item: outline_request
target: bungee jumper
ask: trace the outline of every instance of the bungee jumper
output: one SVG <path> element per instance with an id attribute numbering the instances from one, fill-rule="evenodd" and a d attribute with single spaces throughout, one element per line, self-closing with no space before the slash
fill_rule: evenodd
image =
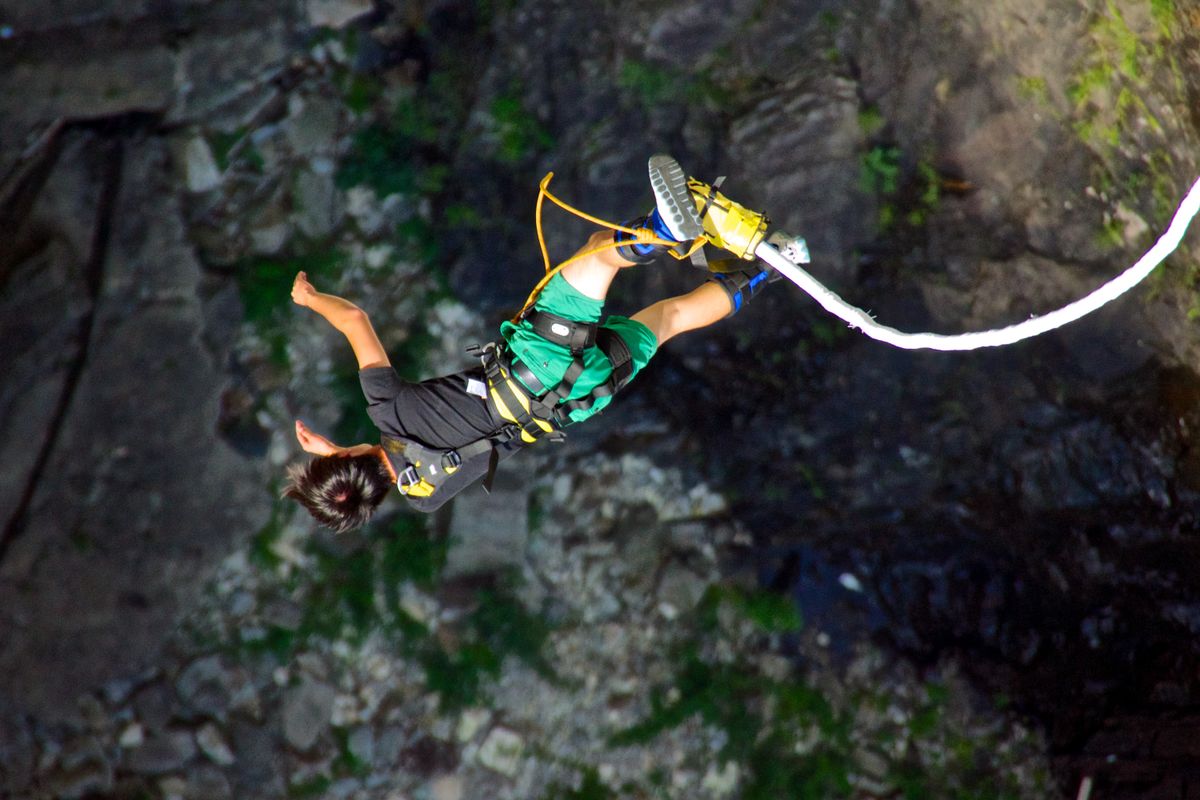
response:
<path id="1" fill-rule="evenodd" d="M 382 434 L 380 443 L 339 446 L 296 420 L 296 435 L 303 449 L 317 458 L 290 469 L 284 495 L 300 501 L 319 522 L 340 532 L 363 525 L 395 484 L 415 510 L 431 512 L 478 479 L 489 489 L 497 463 L 540 439 L 563 439 L 565 429 L 602 411 L 669 339 L 736 314 L 767 284 L 785 276 L 828 311 L 871 338 L 902 348 L 962 351 L 1011 344 L 1066 325 L 1116 299 L 1144 279 L 1177 247 L 1200 208 L 1200 179 L 1193 184 L 1163 235 L 1135 264 L 1085 297 L 1052 312 L 999 329 L 951 335 L 902 332 L 878 323 L 866 312 L 845 302 L 801 267 L 810 261 L 805 239 L 779 231 L 767 236 L 768 217 L 732 201 L 719 191 L 723 178 L 709 184 L 687 176 L 671 156 L 653 155 L 648 164 L 655 206 L 649 214 L 621 226 L 605 222 L 566 204 L 548 191 L 552 173 L 541 182 L 536 211 L 536 226 L 546 272 L 517 316 L 500 326 L 500 340 L 470 349 L 481 359 L 480 367 L 414 384 L 399 379 L 365 313 L 348 300 L 318 292 L 301 271 L 292 288 L 292 300 L 317 312 L 348 338 L 357 359 L 368 413 Z M 689 293 L 659 301 L 628 317 L 601 314 L 609 284 L 622 269 L 650 263 L 663 254 L 690 260 L 709 271 L 709 279 Z M 578 252 L 551 270 L 541 225 L 542 205 L 546 198 L 572 213 L 609 229 L 595 232 Z M 708 262 L 702 248 L 708 243 L 734 257 Z"/>
<path id="2" fill-rule="evenodd" d="M 499 340 L 468 349 L 481 359 L 478 367 L 416 383 L 398 377 L 366 313 L 348 300 L 319 291 L 301 271 L 292 286 L 292 301 L 316 312 L 347 337 L 355 356 L 369 416 L 380 432 L 380 444 L 338 445 L 297 420 L 294 429 L 302 449 L 316 458 L 290 468 L 284 496 L 297 500 L 322 524 L 340 532 L 364 525 L 394 485 L 416 511 L 432 512 L 477 480 L 489 491 L 496 464 L 541 439 L 563 439 L 566 429 L 601 412 L 671 338 L 737 314 L 777 273 L 755 260 L 761 246 L 796 266 L 809 260 L 805 240 L 779 231 L 767 237 L 767 216 L 747 209 L 723 196 L 718 187 L 688 177 L 671 156 L 655 155 L 647 165 L 655 204 L 650 213 L 621 226 L 598 220 L 560 201 L 547 190 L 552 173 L 542 181 L 537 206 L 537 231 L 547 272 L 516 317 L 501 324 Z M 687 294 L 660 300 L 631 316 L 601 315 L 609 285 L 621 270 L 651 263 L 664 253 L 708 267 L 709 279 Z M 602 225 L 573 256 L 551 270 L 541 227 L 542 200 L 547 197 L 571 212 Z M 737 258 L 708 262 L 700 249 L 708 242 Z"/>

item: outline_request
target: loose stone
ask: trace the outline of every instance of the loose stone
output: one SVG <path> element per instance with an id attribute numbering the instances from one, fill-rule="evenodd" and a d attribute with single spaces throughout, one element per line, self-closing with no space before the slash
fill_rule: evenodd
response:
<path id="1" fill-rule="evenodd" d="M 179 769 L 188 763 L 196 754 L 196 742 L 189 731 L 173 730 L 152 736 L 141 745 L 129 753 L 126 759 L 126 767 L 133 772 L 150 775 L 162 775 Z"/>
<path id="2" fill-rule="evenodd" d="M 283 701 L 283 728 L 284 738 L 290 746 L 302 751 L 311 748 L 325 731 L 329 729 L 336 693 L 332 688 L 325 684 L 307 680 L 299 685 L 288 690 Z"/>
<path id="3" fill-rule="evenodd" d="M 483 766 L 511 778 L 515 776 L 520 766 L 524 748 L 523 739 L 514 731 L 498 726 L 491 731 L 480 748 L 478 755 L 478 760 Z"/>
<path id="4" fill-rule="evenodd" d="M 222 766 L 232 765 L 236 760 L 234 755 L 217 726 L 211 722 L 201 728 L 196 734 L 196 740 L 202 752 L 215 763 Z"/>

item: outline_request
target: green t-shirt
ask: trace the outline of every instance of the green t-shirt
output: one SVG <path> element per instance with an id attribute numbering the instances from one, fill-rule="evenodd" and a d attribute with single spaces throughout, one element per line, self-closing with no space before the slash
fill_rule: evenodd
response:
<path id="1" fill-rule="evenodd" d="M 525 364 L 544 386 L 553 387 L 559 383 L 573 359 L 566 346 L 550 342 L 537 334 L 527 320 L 515 325 L 507 321 L 501 324 L 501 334 L 508 343 L 511 352 Z M 585 296 L 572 286 L 560 273 L 554 276 L 539 295 L 534 308 L 579 322 L 598 322 L 604 302 Z M 657 339 L 651 330 L 641 323 L 623 316 L 609 315 L 600 326 L 615 331 L 630 349 L 634 376 L 650 361 L 657 349 Z M 598 347 L 590 347 L 583 353 L 584 371 L 577 380 L 568 399 L 587 397 L 595 387 L 608 379 L 612 371 L 611 362 Z M 580 422 L 599 412 L 612 401 L 612 396 L 598 398 L 590 409 L 570 411 L 570 420 Z"/>

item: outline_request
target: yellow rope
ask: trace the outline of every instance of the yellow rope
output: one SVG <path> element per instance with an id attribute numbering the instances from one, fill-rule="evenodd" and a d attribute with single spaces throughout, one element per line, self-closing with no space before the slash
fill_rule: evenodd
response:
<path id="1" fill-rule="evenodd" d="M 547 198 L 564 210 L 592 223 L 611 230 L 624 232 L 634 237 L 634 243 L 673 246 L 679 243 L 651 235 L 644 229 L 633 229 L 601 219 L 578 209 L 558 198 L 548 190 L 548 185 L 554 174 L 550 171 L 539 184 L 539 192 L 535 209 L 535 223 L 540 250 L 543 258 L 545 274 L 535 286 L 518 314 L 511 321 L 516 324 L 535 302 L 538 296 L 551 279 L 568 265 L 584 257 L 632 243 L 613 241 L 576 254 L 551 269 L 542 223 L 543 200 Z M 687 258 L 705 243 L 705 237 L 700 236 L 690 249 L 682 255 L 671 252 L 678 259 Z"/>

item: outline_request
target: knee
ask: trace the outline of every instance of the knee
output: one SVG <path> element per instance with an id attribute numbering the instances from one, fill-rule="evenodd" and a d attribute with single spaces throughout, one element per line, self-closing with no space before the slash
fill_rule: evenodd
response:
<path id="1" fill-rule="evenodd" d="M 590 235 L 587 242 L 588 249 L 594 249 L 613 242 L 613 233 L 609 230 L 597 230 Z"/>
<path id="2" fill-rule="evenodd" d="M 655 333 L 660 345 L 684 331 L 684 311 L 677 299 L 670 299 L 663 302 L 660 308 Z"/>

